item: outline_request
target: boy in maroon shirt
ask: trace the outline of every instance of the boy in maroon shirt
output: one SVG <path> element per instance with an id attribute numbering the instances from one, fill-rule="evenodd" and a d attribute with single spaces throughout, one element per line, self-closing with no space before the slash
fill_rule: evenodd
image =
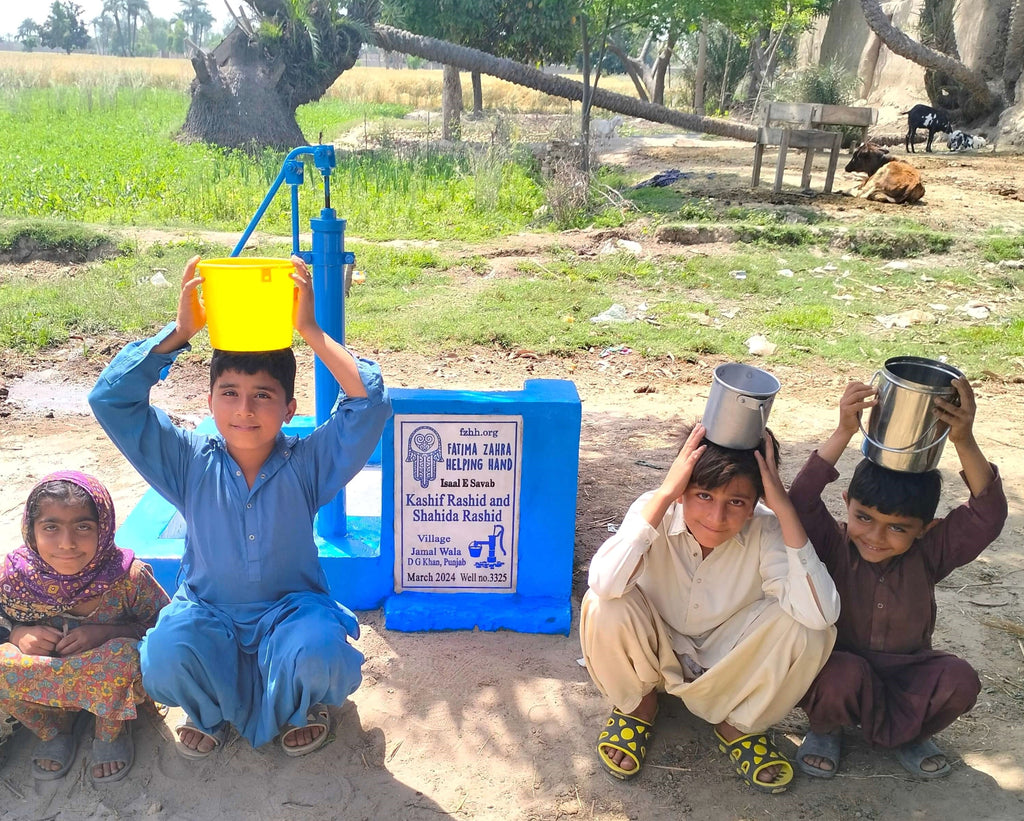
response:
<path id="1" fill-rule="evenodd" d="M 808 715 L 810 728 L 798 751 L 796 764 L 807 775 L 831 779 L 839 766 L 843 726 L 860 726 L 869 745 L 895 750 L 900 764 L 918 779 L 935 779 L 951 772 L 945 756 L 930 738 L 972 708 L 980 689 L 979 677 L 967 661 L 931 648 L 936 612 L 934 586 L 953 570 L 972 561 L 999 535 L 1007 514 L 1007 504 L 997 468 L 986 460 L 974 437 L 975 398 L 967 379 L 954 379 L 952 384 L 959 396 L 959 405 L 936 398 L 935 417 L 949 425 L 948 438 L 956 450 L 971 498 L 940 520 L 934 518 L 942 482 L 937 470 L 917 474 L 889 470 L 863 459 L 843 497 L 848 509 L 848 523 L 837 523 L 820 498 L 825 486 L 839 477 L 835 465 L 858 428 L 862 411 L 876 405 L 875 388 L 857 381 L 849 384 L 841 400 L 838 428 L 810 457 L 790 488 L 790 496 L 810 540 L 835 581 L 842 602 L 835 648 L 800 704 Z"/>

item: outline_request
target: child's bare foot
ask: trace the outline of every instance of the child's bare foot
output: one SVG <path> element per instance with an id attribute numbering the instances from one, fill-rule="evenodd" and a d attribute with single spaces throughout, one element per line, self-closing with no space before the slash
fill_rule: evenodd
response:
<path id="1" fill-rule="evenodd" d="M 653 722 L 658 708 L 657 701 L 657 691 L 652 691 L 644 696 L 637 708 L 628 714 L 649 725 Z M 606 757 L 617 766 L 627 772 L 632 771 L 637 766 L 633 759 L 621 750 L 605 745 L 600 748 Z"/>
<path id="2" fill-rule="evenodd" d="M 818 732 L 810 730 L 805 736 L 797 751 L 797 764 L 801 771 L 813 777 L 824 778 L 832 778 L 840 762 L 842 733 L 841 728 L 831 732 Z"/>
<path id="3" fill-rule="evenodd" d="M 208 754 L 217 746 L 212 736 L 208 735 L 194 727 L 183 726 L 178 731 L 178 737 L 181 744 L 187 748 L 196 752 Z"/>
<path id="4" fill-rule="evenodd" d="M 302 728 L 295 728 L 285 733 L 282 738 L 282 742 L 285 747 L 294 748 L 299 748 L 311 743 L 326 731 L 321 725 L 310 725 Z"/>
<path id="5" fill-rule="evenodd" d="M 920 779 L 930 780 L 943 777 L 949 774 L 951 768 L 943 751 L 929 739 L 925 738 L 905 745 L 897 749 L 897 757 L 901 765 L 914 776 Z"/>
<path id="6" fill-rule="evenodd" d="M 190 759 L 199 759 L 207 757 L 219 746 L 223 743 L 226 733 L 226 725 L 222 724 L 220 729 L 213 733 L 206 733 L 199 729 L 191 720 L 186 718 L 174 728 L 179 742 L 176 749 L 183 756 Z"/>
<path id="7" fill-rule="evenodd" d="M 760 784 L 771 786 L 781 779 L 785 774 L 786 768 L 782 763 L 766 767 L 755 774 L 754 779 Z M 726 722 L 722 722 L 714 727 L 718 734 L 729 745 L 746 734 Z"/>
<path id="8" fill-rule="evenodd" d="M 61 774 L 66 773 L 70 766 L 69 756 L 73 758 L 76 746 L 73 733 L 74 721 L 74 713 L 64 713 L 59 720 L 58 736 L 47 742 L 40 742 L 36 749 L 32 762 L 38 778 L 48 773 Z M 45 757 L 49 751 L 61 756 L 61 760 Z"/>
<path id="9" fill-rule="evenodd" d="M 92 767 L 90 773 L 91 779 L 94 784 L 117 781 L 126 776 L 134 761 L 135 753 L 130 724 L 122 720 L 117 736 L 107 741 L 97 735 L 92 741 Z"/>
<path id="10" fill-rule="evenodd" d="M 326 705 L 318 702 L 310 706 L 306 713 L 306 725 L 302 727 L 296 727 L 288 725 L 282 729 L 280 740 L 283 751 L 290 756 L 301 756 L 312 752 L 318 749 L 327 741 L 330 724 L 330 714 Z"/>

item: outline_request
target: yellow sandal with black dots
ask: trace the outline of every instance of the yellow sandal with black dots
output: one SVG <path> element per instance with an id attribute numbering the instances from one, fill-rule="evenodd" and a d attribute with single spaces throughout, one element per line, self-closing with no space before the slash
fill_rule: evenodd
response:
<path id="1" fill-rule="evenodd" d="M 793 779 L 794 773 L 792 765 L 776 748 L 764 733 L 755 733 L 743 735 L 731 742 L 726 741 L 716 729 L 715 734 L 719 742 L 719 749 L 729 756 L 735 767 L 736 771 L 749 785 L 762 792 L 773 794 L 784 792 Z M 757 774 L 772 766 L 780 766 L 780 772 L 772 782 L 762 782 L 757 779 Z"/>
<path id="2" fill-rule="evenodd" d="M 614 708 L 597 742 L 597 751 L 602 764 L 611 775 L 622 780 L 629 780 L 638 774 L 646 756 L 652 733 L 652 724 L 630 715 L 624 713 Z M 610 748 L 620 751 L 633 760 L 635 767 L 630 770 L 624 769 L 609 757 L 605 748 Z"/>

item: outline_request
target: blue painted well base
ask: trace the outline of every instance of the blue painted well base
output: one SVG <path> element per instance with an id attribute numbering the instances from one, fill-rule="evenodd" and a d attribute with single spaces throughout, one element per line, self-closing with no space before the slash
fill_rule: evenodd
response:
<path id="1" fill-rule="evenodd" d="M 388 598 L 383 607 L 387 628 L 401 631 L 421 631 L 425 625 L 444 625 L 435 629 L 478 629 L 486 631 L 505 629 L 521 632 L 557 634 L 567 635 L 571 616 L 570 603 L 564 599 L 533 597 L 511 594 L 406 592 Z"/>
<path id="2" fill-rule="evenodd" d="M 370 464 L 345 488 L 346 534 L 340 537 L 325 537 L 315 525 L 317 549 L 334 598 L 356 611 L 383 608 L 387 628 L 404 631 L 471 629 L 568 634 L 571 621 L 570 600 L 574 541 L 581 404 L 573 383 L 561 380 L 529 380 L 522 391 L 484 392 L 395 389 L 391 391 L 395 414 L 479 415 L 500 414 L 523 416 L 523 454 L 520 499 L 518 585 L 516 593 L 395 592 L 395 459 L 393 422 L 389 422 Z M 173 507 L 150 488 L 117 531 L 117 543 L 153 566 L 157 580 L 171 593 L 176 589 L 184 543 L 184 522 Z M 287 434 L 307 435 L 315 427 L 314 417 L 296 417 L 284 429 Z M 216 430 L 210 417 L 197 428 L 202 433 Z"/>

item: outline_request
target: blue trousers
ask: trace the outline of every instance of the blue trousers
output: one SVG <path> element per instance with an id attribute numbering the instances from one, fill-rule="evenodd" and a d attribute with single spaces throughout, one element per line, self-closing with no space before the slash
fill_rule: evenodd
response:
<path id="1" fill-rule="evenodd" d="M 155 701 L 182 708 L 200 730 L 214 732 L 225 722 L 229 722 L 256 748 L 276 737 L 284 725 L 305 726 L 308 707 L 318 702 L 339 706 L 360 684 L 363 655 L 347 641 L 358 636 L 356 616 L 321 593 L 293 593 L 270 605 L 218 607 L 190 598 L 183 587 L 160 613 L 156 626 L 147 633 L 139 647 L 144 688 Z"/>

